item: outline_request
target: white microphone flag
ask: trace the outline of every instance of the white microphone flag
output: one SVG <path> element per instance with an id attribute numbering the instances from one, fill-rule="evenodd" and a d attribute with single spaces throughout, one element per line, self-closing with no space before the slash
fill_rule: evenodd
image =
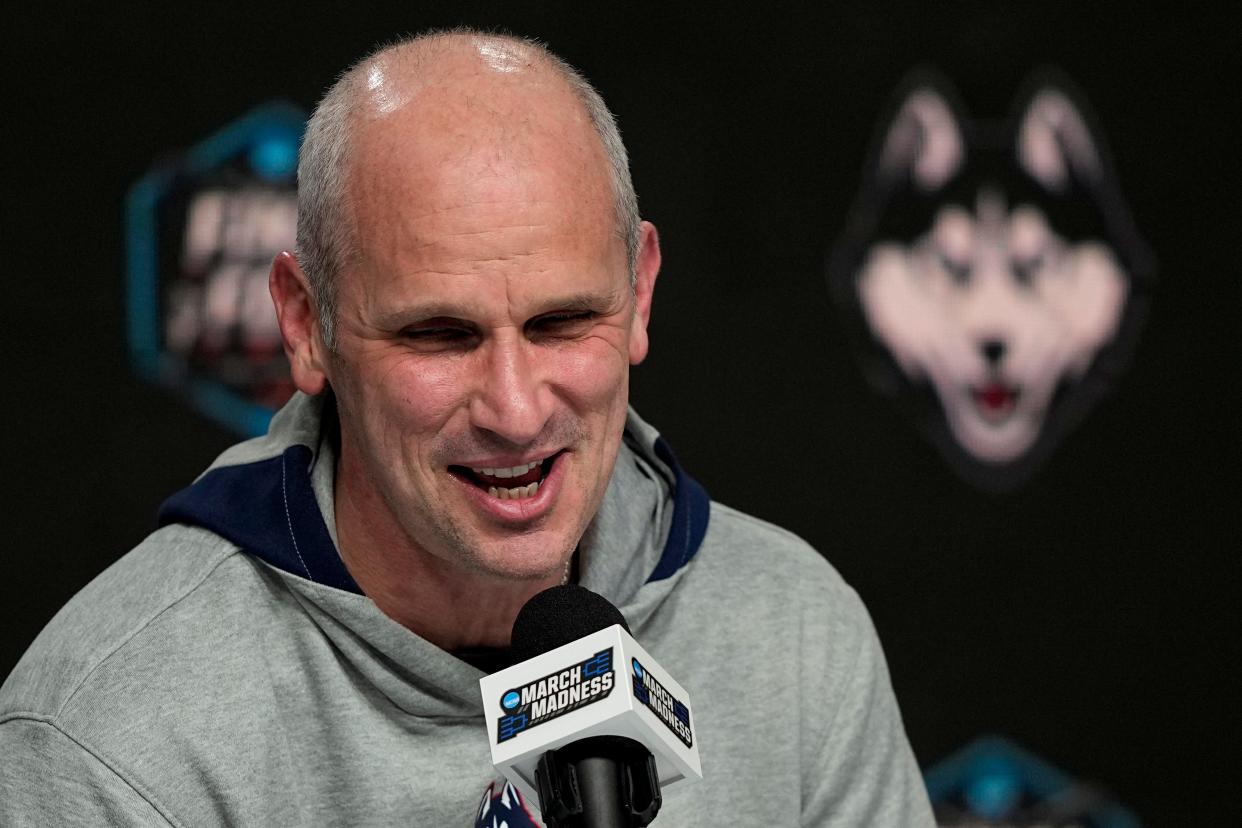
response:
<path id="1" fill-rule="evenodd" d="M 539 802 L 534 770 L 542 754 L 583 738 L 604 735 L 624 736 L 644 744 L 653 753 L 662 790 L 683 779 L 701 779 L 702 773 L 688 695 L 620 625 L 614 625 L 479 680 L 493 763 L 531 802 Z"/>

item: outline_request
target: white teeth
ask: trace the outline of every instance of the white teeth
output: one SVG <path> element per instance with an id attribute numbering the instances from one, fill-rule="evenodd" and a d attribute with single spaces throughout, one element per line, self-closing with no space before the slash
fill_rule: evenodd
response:
<path id="1" fill-rule="evenodd" d="M 535 482 L 523 487 L 506 488 L 488 487 L 488 494 L 495 498 L 505 500 L 513 499 L 513 500 L 533 497 L 538 491 L 540 486 L 539 482 Z"/>
<path id="2" fill-rule="evenodd" d="M 524 486 L 511 487 L 495 486 L 487 486 L 487 492 L 491 497 L 503 500 L 514 500 L 534 497 L 539 489 L 541 482 L 537 481 Z M 542 464 L 543 460 L 537 460 L 530 463 L 508 468 L 471 468 L 475 474 L 500 479 L 519 477 L 527 474 Z"/>
<path id="3" fill-rule="evenodd" d="M 509 478 L 524 475 L 542 463 L 542 461 L 535 461 L 530 463 L 513 467 L 505 468 L 472 468 L 473 472 L 486 476 L 500 478 Z"/>

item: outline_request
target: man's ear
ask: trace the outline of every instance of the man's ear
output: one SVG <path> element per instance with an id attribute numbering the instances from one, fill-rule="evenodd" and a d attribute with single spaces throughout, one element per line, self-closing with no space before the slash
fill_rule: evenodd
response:
<path id="1" fill-rule="evenodd" d="M 661 262 L 658 234 L 654 224 L 643 220 L 640 226 L 639 247 L 635 264 L 635 312 L 631 321 L 631 332 L 629 346 L 629 360 L 631 365 L 637 365 L 643 361 L 647 354 L 649 343 L 647 330 L 650 319 L 653 291 Z"/>
<path id="2" fill-rule="evenodd" d="M 327 375 L 324 366 L 325 349 L 319 335 L 318 318 L 307 279 L 295 257 L 286 251 L 275 256 L 269 277 L 269 290 L 274 303 L 286 355 L 290 364 L 293 381 L 298 389 L 309 395 L 319 394 L 326 385 Z"/>

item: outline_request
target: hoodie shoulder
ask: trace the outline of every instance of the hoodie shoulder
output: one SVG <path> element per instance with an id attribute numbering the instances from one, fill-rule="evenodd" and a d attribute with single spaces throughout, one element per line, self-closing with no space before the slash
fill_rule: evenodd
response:
<path id="1" fill-rule="evenodd" d="M 725 505 L 713 501 L 711 522 L 703 548 L 711 557 L 713 564 L 757 586 L 762 584 L 796 590 L 800 593 L 809 590 L 855 601 L 858 595 L 821 553 L 793 532 Z"/>
<path id="2" fill-rule="evenodd" d="M 146 629 L 153 621 L 200 588 L 220 566 L 238 554 L 238 547 L 201 528 L 175 525 L 158 530 L 100 574 L 69 601 L 42 630 L 0 689 L 0 720 L 17 715 L 57 716 L 95 671 Z"/>
<path id="3" fill-rule="evenodd" d="M 836 654 L 856 649 L 864 640 L 876 637 L 870 617 L 862 598 L 820 551 L 792 532 L 713 501 L 711 521 L 701 549 L 686 573 L 693 585 L 691 591 L 706 601 L 704 611 L 711 607 L 722 608 L 739 624 L 737 635 L 754 635 L 757 640 L 774 641 L 795 629 L 826 644 L 831 639 Z M 830 668 L 837 669 L 842 665 L 835 662 Z"/>

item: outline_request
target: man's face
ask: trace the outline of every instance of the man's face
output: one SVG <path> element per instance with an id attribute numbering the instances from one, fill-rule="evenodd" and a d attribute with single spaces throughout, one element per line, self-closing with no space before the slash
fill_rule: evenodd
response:
<path id="1" fill-rule="evenodd" d="M 338 280 L 339 341 L 328 372 L 341 411 L 342 451 L 339 483 L 391 518 L 414 547 L 445 562 L 508 578 L 546 577 L 562 566 L 599 506 L 615 462 L 626 415 L 629 365 L 646 355 L 645 312 L 637 314 L 623 243 L 618 234 L 602 152 L 573 131 L 551 134 L 522 147 L 468 139 L 448 120 L 424 126 L 417 151 L 390 130 L 360 134 L 354 157 L 380 160 L 357 164 L 350 184 L 359 255 Z"/>

